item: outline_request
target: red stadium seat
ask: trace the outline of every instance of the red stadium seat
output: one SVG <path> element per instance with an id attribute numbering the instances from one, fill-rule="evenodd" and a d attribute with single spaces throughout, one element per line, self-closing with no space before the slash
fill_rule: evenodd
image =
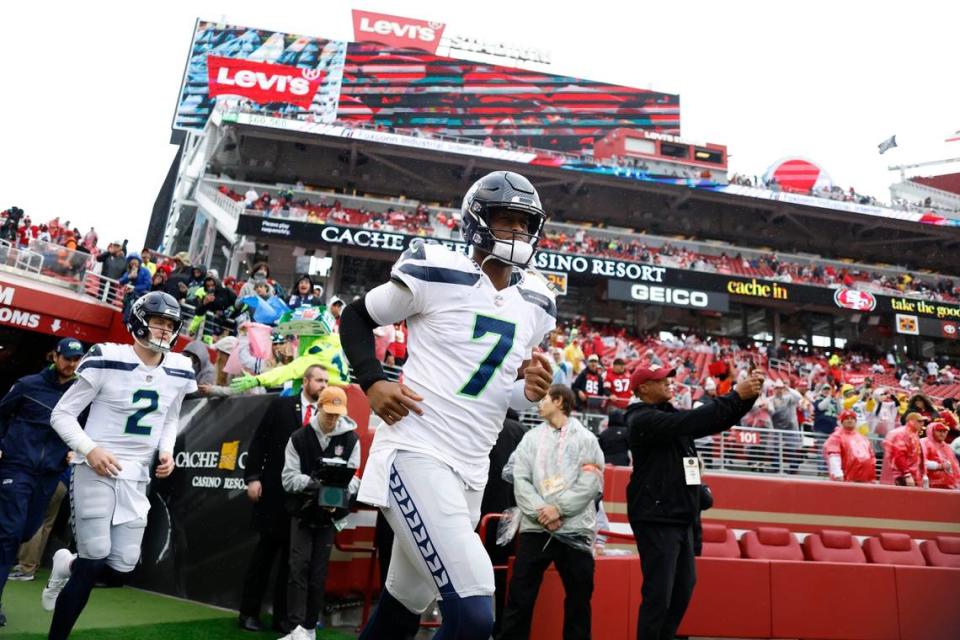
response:
<path id="1" fill-rule="evenodd" d="M 866 558 L 861 547 L 849 532 L 833 530 L 824 530 L 820 533 L 807 536 L 803 544 L 804 554 L 807 560 L 822 562 L 851 563 L 861 564 L 866 563 Z"/>
<path id="2" fill-rule="evenodd" d="M 882 533 L 877 537 L 866 538 L 863 548 L 868 562 L 875 564 L 889 564 L 919 566 L 925 566 L 926 562 L 917 544 L 909 535 L 901 533 Z"/>
<path id="3" fill-rule="evenodd" d="M 702 557 L 725 558 L 741 558 L 741 552 L 736 539 L 734 533 L 723 524 L 709 523 L 704 522 L 702 526 L 703 538 L 703 546 Z"/>
<path id="4" fill-rule="evenodd" d="M 937 538 L 924 541 L 920 543 L 920 549 L 928 565 L 935 567 L 939 567 L 960 568 L 960 538 L 956 537 L 938 536 Z"/>
<path id="5" fill-rule="evenodd" d="M 740 540 L 740 546 L 744 557 L 751 559 L 804 561 L 803 552 L 798 541 L 789 530 L 779 527 L 760 527 L 755 531 L 747 531 Z"/>

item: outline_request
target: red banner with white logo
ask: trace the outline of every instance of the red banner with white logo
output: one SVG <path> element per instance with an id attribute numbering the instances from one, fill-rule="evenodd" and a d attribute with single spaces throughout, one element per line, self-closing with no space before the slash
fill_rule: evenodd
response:
<path id="1" fill-rule="evenodd" d="M 421 50 L 434 54 L 437 48 L 446 24 L 357 10 L 353 10 L 354 38 L 356 42 L 373 42 L 396 48 Z"/>
<path id="2" fill-rule="evenodd" d="M 208 56 L 208 90 L 211 97 L 222 95 L 237 95 L 261 104 L 274 103 L 285 103 L 295 105 L 305 109 L 310 107 L 315 94 L 320 87 L 324 74 L 319 70 L 234 58 Z"/>

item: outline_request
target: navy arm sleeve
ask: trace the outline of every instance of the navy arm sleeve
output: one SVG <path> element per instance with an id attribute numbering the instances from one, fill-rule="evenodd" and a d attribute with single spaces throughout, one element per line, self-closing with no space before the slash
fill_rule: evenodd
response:
<path id="1" fill-rule="evenodd" d="M 367 310 L 364 297 L 349 304 L 343 309 L 340 325 L 340 335 L 342 347 L 361 387 L 365 391 L 376 382 L 387 379 L 381 364 L 376 358 L 374 330 L 378 325 L 372 318 Z"/>

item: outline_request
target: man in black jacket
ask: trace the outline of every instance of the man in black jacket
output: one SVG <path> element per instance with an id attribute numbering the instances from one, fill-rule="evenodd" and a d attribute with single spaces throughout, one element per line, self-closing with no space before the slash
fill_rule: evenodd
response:
<path id="1" fill-rule="evenodd" d="M 630 466 L 628 431 L 625 422 L 625 412 L 621 409 L 614 409 L 609 412 L 608 427 L 598 435 L 600 447 L 604 454 L 605 464 L 624 466 Z"/>
<path id="2" fill-rule="evenodd" d="M 662 365 L 650 364 L 636 369 L 631 378 L 631 389 L 640 401 L 629 408 L 626 415 L 634 470 L 627 488 L 628 516 L 640 554 L 643 577 L 642 597 L 637 630 L 637 640 L 669 640 L 673 638 L 687 608 L 695 582 L 695 540 L 698 535 L 702 484 L 700 463 L 694 439 L 721 432 L 737 424 L 752 406 L 762 387 L 764 377 L 762 371 L 757 371 L 735 387 L 734 391 L 694 410 L 679 411 L 670 404 L 674 371 Z"/>
<path id="3" fill-rule="evenodd" d="M 491 513 L 501 513 L 516 505 L 513 483 L 503 478 L 503 469 L 530 427 L 519 421 L 519 415 L 514 409 L 508 409 L 503 427 L 489 456 L 490 464 L 488 479 L 481 503 L 481 517 Z M 497 532 L 499 520 L 493 520 L 488 527 L 484 544 L 494 565 L 506 565 L 513 552 L 513 545 L 500 546 L 496 544 Z M 506 572 L 496 571 L 494 575 L 495 586 L 494 601 L 495 618 L 494 627 L 494 637 L 498 634 L 500 629 L 507 585 Z"/>
<path id="4" fill-rule="evenodd" d="M 282 485 L 282 475 L 285 459 L 285 449 L 290 437 L 316 414 L 320 393 L 328 385 L 328 374 L 323 366 L 313 365 L 307 369 L 304 375 L 301 394 L 290 397 L 276 397 L 265 413 L 255 433 L 248 452 L 245 471 L 248 498 L 254 503 L 253 525 L 260 535 L 250 559 L 240 606 L 239 625 L 246 630 L 258 631 L 263 629 L 259 619 L 262 598 L 267 587 L 271 568 L 279 552 L 280 559 L 273 597 L 274 631 L 289 632 L 286 617 L 290 527 L 290 517 L 285 508 L 286 494 Z"/>

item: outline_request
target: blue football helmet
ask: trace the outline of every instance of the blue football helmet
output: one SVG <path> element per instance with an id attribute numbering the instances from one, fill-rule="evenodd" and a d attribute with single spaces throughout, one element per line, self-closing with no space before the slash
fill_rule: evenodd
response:
<path id="1" fill-rule="evenodd" d="M 526 267 L 534 255 L 546 218 L 538 193 L 529 180 L 519 174 L 508 171 L 496 171 L 486 175 L 473 184 L 466 194 L 462 203 L 460 232 L 465 242 L 486 252 L 498 260 L 519 267 Z M 500 239 L 495 236 L 490 225 L 493 210 L 505 210 L 527 213 L 526 232 L 514 232 L 511 240 Z"/>
<path id="2" fill-rule="evenodd" d="M 132 303 L 126 326 L 136 342 L 147 349 L 158 352 L 166 352 L 171 349 L 183 325 L 183 321 L 180 306 L 176 299 L 166 293 L 157 291 L 147 293 Z M 159 340 L 154 339 L 148 324 L 149 317 L 159 317 L 171 319 L 174 324 L 172 331 L 164 332 L 164 336 Z"/>

